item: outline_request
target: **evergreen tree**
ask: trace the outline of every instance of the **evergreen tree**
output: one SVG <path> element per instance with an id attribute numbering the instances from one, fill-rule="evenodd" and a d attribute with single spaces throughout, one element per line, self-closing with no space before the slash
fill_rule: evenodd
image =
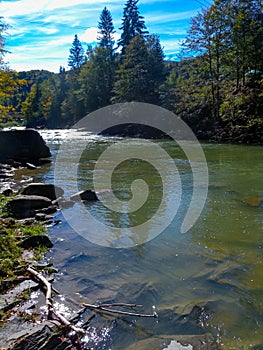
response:
<path id="1" fill-rule="evenodd" d="M 139 14 L 138 5 L 137 7 L 138 0 L 127 0 L 127 2 L 124 8 L 123 14 L 122 25 L 120 28 L 122 31 L 121 37 L 117 45 L 122 47 L 122 53 L 124 53 L 126 48 L 129 44 L 132 38 L 133 38 L 137 35 L 142 35 L 147 34 L 145 23 L 143 17 Z"/>
<path id="2" fill-rule="evenodd" d="M 3 17 L 0 16 L 0 68 L 2 64 L 3 66 L 3 57 L 6 52 L 5 48 L 4 50 L 5 39 L 3 35 L 8 28 L 8 25 L 3 22 L 2 19 Z"/>
<path id="3" fill-rule="evenodd" d="M 67 92 L 66 79 L 66 72 L 64 67 L 60 67 L 60 73 L 52 75 L 49 79 L 44 81 L 41 85 L 41 92 L 42 94 L 41 103 L 43 107 L 43 112 L 47 127 L 50 128 L 62 127 L 66 125 L 66 121 L 63 120 L 61 110 L 62 104 L 66 97 Z"/>
<path id="4" fill-rule="evenodd" d="M 161 83 L 164 79 L 164 72 L 163 53 L 159 42 L 159 38 L 155 36 L 150 36 L 146 38 L 141 35 L 136 35 L 130 42 L 126 49 L 124 59 L 120 66 L 120 68 L 117 72 L 117 80 L 114 86 L 114 91 L 115 95 L 112 102 L 128 102 L 133 101 L 153 103 L 158 104 L 159 102 L 159 88 Z"/>
<path id="5" fill-rule="evenodd" d="M 97 46 L 90 54 L 90 58 L 88 62 L 81 68 L 79 78 L 80 88 L 77 96 L 79 100 L 83 101 L 86 113 L 90 112 L 103 107 L 109 105 L 111 101 L 114 78 L 116 67 L 116 62 L 114 58 L 117 56 L 111 56 L 112 48 L 106 48 L 101 46 Z"/>
<path id="6" fill-rule="evenodd" d="M 72 68 L 70 69 L 79 69 L 85 61 L 85 56 L 83 48 L 81 43 L 79 40 L 77 35 L 75 35 L 74 40 L 72 44 L 72 46 L 70 50 L 70 54 L 68 60 L 68 66 Z"/>
<path id="7" fill-rule="evenodd" d="M 32 127 L 41 126 L 45 124 L 44 118 L 43 107 L 41 101 L 42 94 L 41 92 L 40 85 L 38 82 L 34 85 L 33 85 L 29 94 L 25 101 L 22 104 L 22 112 L 26 121 L 27 128 L 28 127 Z"/>
<path id="8" fill-rule="evenodd" d="M 109 10 L 105 7 L 102 12 L 100 16 L 100 21 L 98 24 L 99 34 L 97 39 L 99 40 L 99 44 L 104 48 L 111 48 L 112 50 L 114 43 L 114 39 L 113 35 L 115 32 L 111 14 Z"/>
<path id="9" fill-rule="evenodd" d="M 15 100 L 16 100 L 15 96 L 19 91 L 26 83 L 24 80 L 17 78 L 17 73 L 11 71 L 5 63 L 3 57 L 7 51 L 4 49 L 5 41 L 4 35 L 9 26 L 2 21 L 2 17 L 0 17 L 0 122 L 12 121 L 16 115 L 16 111 L 14 107 Z"/>

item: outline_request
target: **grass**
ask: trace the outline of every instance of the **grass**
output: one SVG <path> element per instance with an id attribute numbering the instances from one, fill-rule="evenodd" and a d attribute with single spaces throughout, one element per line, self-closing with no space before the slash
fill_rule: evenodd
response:
<path id="1" fill-rule="evenodd" d="M 32 223 L 30 224 L 16 221 L 16 220 L 7 217 L 7 213 L 5 209 L 9 199 L 3 196 L 0 196 L 0 292 L 4 291 L 7 284 L 1 282 L 5 281 L 14 280 L 20 275 L 25 272 L 26 264 L 23 257 L 23 253 L 24 249 L 19 246 L 19 244 L 23 238 L 28 236 L 46 234 L 46 228 L 42 225 L 38 223 Z M 48 249 L 44 247 L 37 247 L 32 249 L 34 254 L 34 260 L 39 260 Z"/>

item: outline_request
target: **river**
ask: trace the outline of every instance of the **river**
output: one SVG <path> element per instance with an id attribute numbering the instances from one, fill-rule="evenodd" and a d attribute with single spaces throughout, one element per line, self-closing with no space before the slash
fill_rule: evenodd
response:
<path id="1" fill-rule="evenodd" d="M 132 224 L 138 224 L 155 213 L 160 203 L 162 184 L 157 172 L 151 166 L 137 160 L 125 162 L 118 167 L 113 178 L 118 198 L 124 201 L 131 196 L 130 187 L 138 172 L 149 185 L 150 195 L 147 208 L 130 215 L 113 213 L 98 202 L 90 203 L 85 206 L 78 204 L 59 213 L 56 218 L 61 219 L 62 223 L 50 229 L 49 234 L 55 245 L 47 256 L 59 270 L 54 283 L 63 296 L 58 300 L 58 304 L 66 313 L 77 309 L 77 302 L 84 301 L 89 303 L 104 302 L 116 302 L 135 303 L 143 305 L 142 311 L 148 313 L 157 310 L 158 319 L 117 318 L 98 316 L 90 323 L 90 336 L 85 339 L 89 347 L 95 349 L 144 349 L 192 349 L 187 344 L 197 344 L 195 349 L 263 349 L 263 204 L 263 146 L 216 144 L 201 144 L 207 160 L 209 175 L 208 197 L 201 215 L 193 227 L 186 233 L 180 233 L 180 226 L 192 193 L 192 178 L 191 169 L 185 155 L 172 141 L 163 140 L 156 142 L 167 151 L 177 165 L 182 183 L 182 197 L 177 214 L 169 226 L 153 239 L 145 239 L 142 245 L 137 236 L 130 239 L 135 243 L 130 246 L 100 244 L 100 232 L 94 223 L 85 217 L 85 209 L 108 225 L 109 231 L 113 225 L 124 228 Z M 60 145 L 66 138 L 69 145 L 64 167 L 60 167 L 59 183 L 65 191 L 65 196 L 69 195 L 72 185 L 69 175 L 74 151 L 80 144 L 80 140 L 85 140 L 86 147 L 82 154 L 77 176 L 78 189 L 92 188 L 92 176 L 97 159 L 103 150 L 120 140 L 116 138 L 104 138 L 82 133 L 54 130 L 41 132 L 52 151 L 52 163 L 24 174 L 33 176 L 35 181 L 54 182 L 54 163 Z M 77 233 L 68 222 L 69 217 L 82 225 L 87 236 Z M 173 199 L 166 202 L 166 210 L 173 210 Z M 173 183 L 174 174 L 168 174 L 166 181 Z"/>

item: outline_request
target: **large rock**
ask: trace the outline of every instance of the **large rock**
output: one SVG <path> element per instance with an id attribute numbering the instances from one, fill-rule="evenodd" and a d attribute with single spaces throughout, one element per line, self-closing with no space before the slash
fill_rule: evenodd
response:
<path id="1" fill-rule="evenodd" d="M 30 161 L 35 161 L 41 158 L 45 158 L 51 156 L 50 150 L 41 136 L 36 130 L 30 129 L 26 129 L 24 130 L 18 130 L 0 131 L 0 160 L 4 161 L 12 159 L 13 160 L 25 162 Z"/>
<path id="2" fill-rule="evenodd" d="M 51 200 L 48 198 L 40 196 L 26 196 L 20 195 L 15 197 L 9 202 L 8 203 L 8 211 L 11 216 L 17 219 L 22 219 L 30 217 L 33 217 L 38 209 L 47 208 L 52 204 Z"/>
<path id="3" fill-rule="evenodd" d="M 21 195 L 32 195 L 43 196 L 48 198 L 52 200 L 56 200 L 55 199 L 63 196 L 64 192 L 65 191 L 61 188 L 52 184 L 32 183 L 23 188 L 20 192 Z"/>
<path id="4" fill-rule="evenodd" d="M 33 248 L 35 248 L 39 246 L 43 246 L 48 248 L 52 248 L 53 246 L 52 242 L 50 240 L 47 235 L 34 235 L 28 237 L 21 242 L 20 242 L 19 246 L 26 249 Z"/>

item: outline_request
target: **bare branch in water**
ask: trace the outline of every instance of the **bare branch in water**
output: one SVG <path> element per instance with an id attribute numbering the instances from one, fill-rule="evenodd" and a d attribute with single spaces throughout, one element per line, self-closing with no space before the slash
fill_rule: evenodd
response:
<path id="1" fill-rule="evenodd" d="M 132 312 L 128 312 L 120 310 L 118 310 L 110 308 L 108 308 L 114 306 L 131 307 L 135 307 L 138 305 L 132 304 L 120 304 L 122 303 L 116 304 L 106 304 L 96 305 L 84 303 L 81 305 L 88 309 L 100 311 L 98 312 L 104 312 L 119 315 L 123 315 L 135 317 L 153 318 L 157 318 L 158 316 L 156 312 L 155 312 L 152 314 L 145 314 Z M 107 307 L 104 306 L 107 305 Z"/>

